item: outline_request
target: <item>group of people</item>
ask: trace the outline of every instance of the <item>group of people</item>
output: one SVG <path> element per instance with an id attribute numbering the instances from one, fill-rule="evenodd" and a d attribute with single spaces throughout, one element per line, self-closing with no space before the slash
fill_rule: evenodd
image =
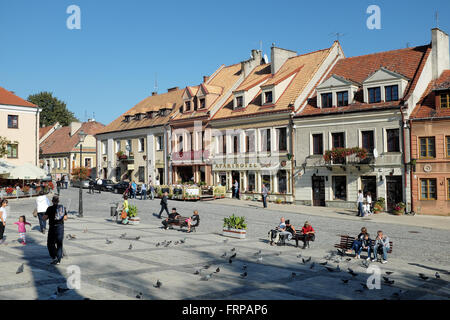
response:
<path id="1" fill-rule="evenodd" d="M 355 258 L 360 260 L 360 256 L 363 249 L 367 250 L 367 256 L 366 260 L 376 261 L 377 259 L 378 252 L 382 253 L 383 258 L 382 262 L 383 264 L 387 263 L 387 254 L 390 248 L 390 242 L 388 236 L 383 234 L 381 230 L 377 231 L 377 235 L 374 241 L 371 239 L 366 227 L 362 227 L 361 231 L 354 241 L 351 249 L 346 252 L 351 254 L 353 249 L 355 253 Z"/>
<path id="2" fill-rule="evenodd" d="M 177 212 L 176 208 L 172 208 L 172 212 L 168 215 L 168 217 L 161 222 L 163 225 L 163 227 L 166 231 L 170 226 L 171 224 L 176 223 L 187 226 L 188 230 L 187 231 L 189 234 L 191 231 L 191 227 L 194 226 L 198 226 L 200 221 L 200 217 L 198 211 L 196 210 L 193 211 L 193 215 L 190 217 L 183 217 Z"/>
<path id="3" fill-rule="evenodd" d="M 68 189 L 69 181 L 69 177 L 66 175 L 65 175 L 60 178 L 57 179 L 56 184 L 57 189 L 57 193 L 60 194 L 60 190 L 63 189 Z"/>
<path id="4" fill-rule="evenodd" d="M 290 220 L 285 220 L 285 218 L 281 217 L 279 225 L 275 228 L 269 231 L 269 241 L 270 245 L 274 245 L 276 243 L 281 245 L 285 244 L 286 240 L 290 241 L 293 237 L 296 242 L 296 247 L 298 247 L 298 242 L 300 239 L 303 243 L 303 249 L 309 248 L 309 242 L 315 240 L 315 231 L 307 220 L 301 230 L 297 231 L 294 226 L 290 224 Z"/>
<path id="5" fill-rule="evenodd" d="M 373 209 L 372 205 L 372 203 L 373 205 L 371 192 L 367 192 L 365 199 L 362 190 L 359 190 L 358 193 L 357 204 L 358 208 L 358 212 L 357 216 L 362 217 L 373 214 Z"/>

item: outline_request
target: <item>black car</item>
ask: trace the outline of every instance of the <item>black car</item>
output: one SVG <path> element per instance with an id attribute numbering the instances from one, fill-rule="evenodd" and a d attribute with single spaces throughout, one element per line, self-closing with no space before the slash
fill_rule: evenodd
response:
<path id="1" fill-rule="evenodd" d="M 113 192 L 119 194 L 117 193 L 123 194 L 125 192 L 129 185 L 129 182 L 123 181 L 120 182 L 116 184 L 112 185 L 112 188 Z"/>
<path id="2" fill-rule="evenodd" d="M 110 180 L 103 180 L 102 178 L 102 184 L 97 186 L 101 191 L 107 191 L 111 192 L 114 191 L 114 186 L 117 184 Z"/>

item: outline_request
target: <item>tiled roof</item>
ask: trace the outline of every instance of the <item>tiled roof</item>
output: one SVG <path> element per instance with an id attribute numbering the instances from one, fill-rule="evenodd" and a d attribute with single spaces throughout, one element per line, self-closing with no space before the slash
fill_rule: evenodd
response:
<path id="1" fill-rule="evenodd" d="M 52 126 L 48 126 L 39 128 L 39 137 L 40 139 L 51 130 L 54 126 L 55 125 L 50 125 Z"/>
<path id="2" fill-rule="evenodd" d="M 168 123 L 169 117 L 175 113 L 183 103 L 182 96 L 184 90 L 175 90 L 160 94 L 150 96 L 140 102 L 135 106 L 120 116 L 105 127 L 99 134 L 118 131 L 137 129 L 161 125 Z M 142 117 L 141 120 L 135 120 L 131 118 L 128 123 L 124 121 L 124 115 L 130 115 L 132 116 L 138 113 L 145 113 L 149 111 L 157 111 L 161 109 L 167 109 L 167 108 L 172 110 L 169 115 L 163 116 L 159 115 L 153 118 Z"/>
<path id="3" fill-rule="evenodd" d="M 315 93 L 308 101 L 308 103 L 297 116 L 308 116 L 368 110 L 373 110 L 386 108 L 390 108 L 401 105 L 409 96 L 413 91 L 426 61 L 431 51 L 431 45 L 429 45 L 415 47 L 395 50 L 354 57 L 346 58 L 339 60 L 324 80 L 325 81 L 333 75 L 344 78 L 357 83 L 362 83 L 372 74 L 381 68 L 384 68 L 404 76 L 410 80 L 404 94 L 404 98 L 399 101 L 368 104 L 363 102 L 363 95 L 361 86 L 355 95 L 355 103 L 345 107 L 324 108 L 322 109 L 317 107 L 317 97 Z"/>
<path id="4" fill-rule="evenodd" d="M 233 86 L 238 81 L 241 74 L 241 64 L 235 64 L 233 65 L 227 66 L 219 68 L 214 74 L 213 77 L 208 80 L 207 84 L 203 84 L 209 92 L 217 95 L 217 97 L 213 103 L 210 103 L 206 110 L 204 109 L 186 113 L 178 113 L 173 119 L 174 121 L 196 119 L 202 117 L 208 116 L 209 111 L 223 95 L 227 93 Z"/>
<path id="5" fill-rule="evenodd" d="M 24 106 L 29 107 L 34 107 L 36 108 L 39 107 L 21 98 L 9 91 L 1 87 L 0 88 L 0 105 Z"/>
<path id="6" fill-rule="evenodd" d="M 248 90 L 253 87 L 258 86 L 266 79 L 268 80 L 262 86 L 275 85 L 293 76 L 292 80 L 276 102 L 270 106 L 262 106 L 262 91 L 260 90 L 250 103 L 244 108 L 233 110 L 233 96 L 230 97 L 216 114 L 212 120 L 261 114 L 276 112 L 285 112 L 290 111 L 292 106 L 296 99 L 302 92 L 331 50 L 331 48 L 325 49 L 289 58 L 275 74 L 271 76 L 270 69 L 270 64 L 261 65 L 253 70 L 239 87 L 236 91 L 243 90 Z"/>
<path id="7" fill-rule="evenodd" d="M 412 113 L 410 117 L 412 120 L 417 119 L 429 118 L 450 117 L 450 108 L 436 108 L 435 101 L 435 89 L 450 89 L 450 70 L 445 70 L 440 77 L 436 80 L 430 82 L 427 88 Z"/>
<path id="8" fill-rule="evenodd" d="M 83 123 L 80 128 L 74 135 L 70 136 L 70 126 L 61 127 L 57 129 L 44 140 L 40 145 L 43 154 L 70 153 L 75 147 L 79 141 L 78 132 L 82 129 L 86 133 L 90 135 L 94 135 L 104 128 L 103 124 L 93 121 Z"/>

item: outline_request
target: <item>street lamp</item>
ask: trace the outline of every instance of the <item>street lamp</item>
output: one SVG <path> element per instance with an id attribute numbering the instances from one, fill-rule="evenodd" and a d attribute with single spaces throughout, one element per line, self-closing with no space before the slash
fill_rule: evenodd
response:
<path id="1" fill-rule="evenodd" d="M 81 174 L 82 162 L 82 144 L 84 141 L 87 135 L 83 130 L 80 130 L 79 134 L 78 132 L 80 147 L 80 174 Z M 83 217 L 83 209 L 82 190 L 82 186 L 81 175 L 80 176 L 79 196 L 79 206 L 78 215 L 79 217 Z"/>

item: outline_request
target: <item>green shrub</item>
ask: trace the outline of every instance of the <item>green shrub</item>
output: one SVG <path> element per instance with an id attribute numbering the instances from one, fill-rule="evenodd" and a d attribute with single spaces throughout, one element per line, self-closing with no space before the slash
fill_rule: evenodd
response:
<path id="1" fill-rule="evenodd" d="M 233 214 L 232 216 L 224 218 L 224 222 L 223 227 L 227 228 L 236 229 L 247 229 L 247 225 L 245 221 L 245 217 L 238 217 Z"/>
<path id="2" fill-rule="evenodd" d="M 136 217 L 137 215 L 137 207 L 133 205 L 131 205 L 130 207 L 129 205 L 128 217 Z"/>

